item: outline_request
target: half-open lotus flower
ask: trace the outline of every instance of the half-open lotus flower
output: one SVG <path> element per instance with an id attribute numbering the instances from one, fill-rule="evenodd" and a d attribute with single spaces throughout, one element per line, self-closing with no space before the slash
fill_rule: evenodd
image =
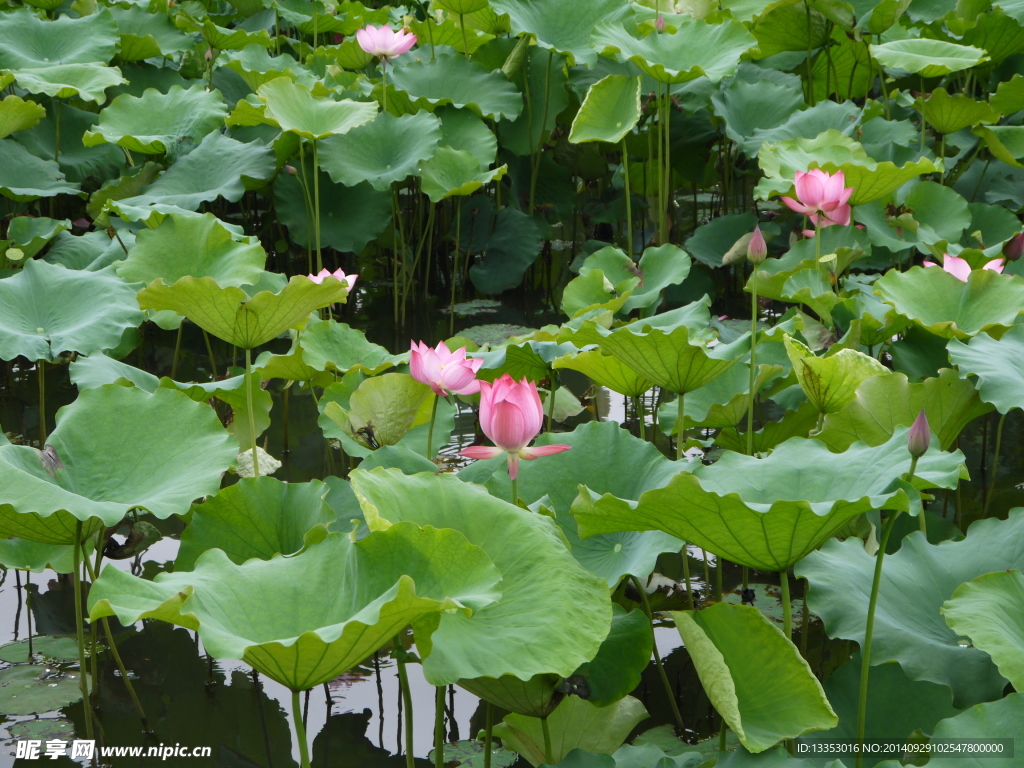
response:
<path id="1" fill-rule="evenodd" d="M 967 281 L 972 270 L 971 265 L 964 259 L 944 253 L 942 265 L 943 269 L 958 279 L 965 282 Z M 986 263 L 982 268 L 997 272 L 1002 274 L 1005 264 L 1004 258 L 997 258 Z M 938 266 L 935 262 L 925 261 L 923 263 L 925 267 L 933 267 Z"/>
<path id="2" fill-rule="evenodd" d="M 467 359 L 465 346 L 452 353 L 442 340 L 434 349 L 421 342 L 411 344 L 410 369 L 411 375 L 418 381 L 431 387 L 434 393 L 442 398 L 450 394 L 473 394 L 480 391 L 480 382 L 476 380 L 476 374 L 483 363 L 483 359 Z"/>
<path id="3" fill-rule="evenodd" d="M 540 431 L 543 423 L 543 408 L 535 383 L 524 379 L 518 382 L 506 373 L 492 383 L 480 382 L 480 421 L 483 432 L 494 443 L 496 447 L 472 446 L 462 450 L 461 455 L 475 459 L 485 459 L 507 454 L 509 475 L 513 480 L 517 477 L 520 459 L 531 460 L 569 450 L 572 446 L 561 444 L 532 447 L 526 447 Z"/>
<path id="4" fill-rule="evenodd" d="M 341 268 L 331 272 L 325 268 L 318 273 L 308 275 L 309 279 L 314 282 L 320 284 L 325 278 L 333 277 L 343 282 L 346 282 L 350 292 L 354 287 L 355 282 L 358 277 L 357 273 L 346 275 Z"/>
<path id="5" fill-rule="evenodd" d="M 808 216 L 817 227 L 836 225 L 848 226 L 851 219 L 851 206 L 847 203 L 855 188 L 844 188 L 845 178 L 842 171 L 831 174 L 815 169 L 806 173 L 798 171 L 795 175 L 795 187 L 798 200 L 785 196 L 781 197 L 788 207 L 797 212 Z"/>
<path id="6" fill-rule="evenodd" d="M 407 52 L 417 43 L 416 35 L 404 31 L 395 32 L 389 27 L 385 25 L 378 27 L 369 24 L 368 26 L 356 32 L 357 41 L 364 51 L 385 61 L 390 60 Z"/>

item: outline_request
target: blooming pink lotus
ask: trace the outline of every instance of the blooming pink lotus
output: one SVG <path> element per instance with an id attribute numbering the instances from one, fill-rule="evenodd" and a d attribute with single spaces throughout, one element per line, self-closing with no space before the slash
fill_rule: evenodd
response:
<path id="1" fill-rule="evenodd" d="M 324 279 L 332 277 L 346 283 L 350 291 L 354 288 L 355 281 L 358 277 L 357 273 L 346 275 L 341 268 L 331 272 L 325 268 L 316 274 L 308 274 L 310 280 L 318 284 L 322 283 Z"/>
<path id="2" fill-rule="evenodd" d="M 465 395 L 479 392 L 481 382 L 476 380 L 476 374 L 483 363 L 483 359 L 467 359 L 465 346 L 452 353 L 442 340 L 434 349 L 422 343 L 411 343 L 410 371 L 413 378 L 430 387 L 437 396 L 444 397 L 453 394 Z"/>
<path id="3" fill-rule="evenodd" d="M 385 25 L 378 27 L 370 25 L 356 32 L 357 41 L 364 51 L 386 62 L 407 52 L 417 43 L 416 35 L 404 31 L 395 32 L 389 27 Z"/>
<path id="4" fill-rule="evenodd" d="M 844 226 L 849 225 L 851 218 L 851 207 L 848 203 L 854 188 L 844 188 L 845 178 L 842 170 L 831 175 L 817 168 L 806 173 L 800 172 L 795 173 L 795 184 L 798 201 L 786 196 L 781 197 L 788 207 L 797 212 L 808 216 L 818 228 L 837 224 Z"/>
<path id="5" fill-rule="evenodd" d="M 943 269 L 947 272 L 963 282 L 967 282 L 972 270 L 970 264 L 964 259 L 944 253 L 942 265 Z M 1001 274 L 1005 265 L 1004 258 L 997 258 L 986 263 L 982 268 L 987 270 L 991 270 Z M 933 262 L 925 261 L 923 263 L 925 267 L 931 267 L 940 266 Z"/>
<path id="6" fill-rule="evenodd" d="M 542 404 L 535 384 L 525 378 L 518 382 L 506 373 L 493 383 L 480 382 L 480 421 L 483 432 L 496 446 L 472 446 L 462 450 L 461 455 L 473 459 L 485 459 L 507 454 L 509 476 L 513 481 L 517 478 L 520 459 L 531 460 L 569 450 L 571 446 L 562 444 L 527 447 L 531 440 L 540 432 L 543 421 Z"/>

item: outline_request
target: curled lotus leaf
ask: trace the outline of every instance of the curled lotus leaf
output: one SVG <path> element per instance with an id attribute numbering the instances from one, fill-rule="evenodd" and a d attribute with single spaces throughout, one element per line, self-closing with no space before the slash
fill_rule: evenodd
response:
<path id="1" fill-rule="evenodd" d="M 591 86 L 572 124 L 569 141 L 575 143 L 594 141 L 617 143 L 633 130 L 642 113 L 641 100 L 641 77 L 611 74 Z"/>
<path id="2" fill-rule="evenodd" d="M 600 349 L 582 350 L 574 355 L 567 355 L 556 359 L 551 366 L 555 369 L 571 369 L 583 373 L 596 383 L 619 394 L 631 397 L 638 397 L 652 388 L 654 384 L 618 358 L 601 352 Z"/>
<path id="3" fill-rule="evenodd" d="M 449 105 L 470 110 L 482 117 L 493 119 L 504 118 L 512 120 L 518 117 L 524 106 L 522 94 L 501 72 L 490 72 L 483 66 L 453 51 L 439 51 L 433 59 L 410 60 L 397 66 L 391 75 L 395 88 L 405 92 L 412 101 L 430 111 L 436 106 Z"/>
<path id="4" fill-rule="evenodd" d="M 211 549 L 198 558 L 193 571 L 159 574 L 152 582 L 137 578 L 113 567 L 107 566 L 89 591 L 90 619 L 114 615 L 126 626 L 142 618 L 154 618 L 196 630 L 210 654 L 218 658 L 240 659 L 293 691 L 305 690 L 333 679 L 375 652 L 409 624 L 415 625 L 418 645 L 426 645 L 440 615 L 473 615 L 500 597 L 501 575 L 484 552 L 456 531 L 399 523 L 355 542 L 343 533 L 331 534 L 296 557 L 276 556 L 269 560 L 253 559 L 238 566 L 220 549 Z"/>
<path id="5" fill-rule="evenodd" d="M 27 101 L 16 95 L 7 95 L 0 103 L 0 139 L 5 138 L 16 131 L 32 128 L 46 115 L 45 109 L 39 104 L 30 100 Z"/>
<path id="6" fill-rule="evenodd" d="M 835 413 L 854 400 L 858 388 L 867 378 L 889 373 L 889 369 L 873 358 L 853 349 L 841 349 L 834 355 L 818 357 L 803 344 L 787 335 L 784 339 L 784 344 L 798 382 L 807 397 L 821 413 Z"/>
<path id="7" fill-rule="evenodd" d="M 403 356 L 394 356 L 385 348 L 369 341 L 363 332 L 333 320 L 329 320 L 310 325 L 298 341 L 303 363 L 313 369 L 343 374 L 357 369 L 371 376 L 378 374 L 403 362 Z"/>
<path id="8" fill-rule="evenodd" d="M 985 50 L 974 46 L 962 45 L 942 40 L 923 38 L 908 38 L 869 46 L 871 56 L 887 69 L 892 70 L 914 73 L 926 78 L 938 77 L 973 67 L 989 59 Z"/>
<path id="9" fill-rule="evenodd" d="M 44 94 L 53 98 L 63 99 L 78 98 L 84 101 L 91 101 L 101 104 L 106 102 L 106 89 L 128 82 L 122 77 L 120 69 L 96 64 L 63 64 L 50 67 L 20 70 L 13 74 L 20 87 L 31 93 Z"/>
<path id="10" fill-rule="evenodd" d="M 27 8 L 22 7 L 5 14 L 0 19 L 0 35 L 5 41 L 0 57 L 0 69 L 19 70 L 50 67 L 59 64 L 107 63 L 115 56 L 118 37 L 117 27 L 111 15 L 106 9 L 78 18 L 62 15 L 52 21 L 43 19 Z"/>
<path id="11" fill-rule="evenodd" d="M 327 98 L 317 98 L 309 88 L 286 77 L 278 77 L 264 84 L 256 92 L 265 105 L 265 117 L 285 131 L 291 131 L 306 139 L 314 140 L 345 133 L 356 127 L 373 120 L 378 110 L 375 102 L 359 102 L 348 99 L 337 101 Z"/>
<path id="12" fill-rule="evenodd" d="M 933 739 L 948 739 L 959 741 L 981 738 L 1005 738 L 1005 734 L 1014 733 L 1019 724 L 1024 718 L 1024 694 L 1016 692 L 997 700 L 979 704 L 955 716 L 942 721 L 936 726 L 932 734 Z M 955 756 L 935 755 L 927 764 L 933 768 L 983 768 L 994 765 L 992 759 L 969 756 Z M 1011 766 L 1015 759 L 1005 759 L 1004 765 Z"/>
<path id="13" fill-rule="evenodd" d="M 79 194 L 84 196 L 77 184 L 69 183 L 56 162 L 42 159 L 34 155 L 13 139 L 0 140 L 0 194 L 9 199 L 20 202 L 32 201 L 42 197 L 54 197 L 61 194 Z"/>

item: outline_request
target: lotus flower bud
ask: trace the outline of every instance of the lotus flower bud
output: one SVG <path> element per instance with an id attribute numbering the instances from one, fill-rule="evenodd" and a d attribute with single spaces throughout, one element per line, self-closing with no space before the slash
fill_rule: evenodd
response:
<path id="1" fill-rule="evenodd" d="M 284 170 L 288 175 L 295 176 L 297 175 L 297 170 L 294 166 L 290 165 L 285 165 Z"/>
<path id="2" fill-rule="evenodd" d="M 760 265 L 765 261 L 767 254 L 767 247 L 765 239 L 758 226 L 756 226 L 747 248 L 747 257 L 749 262 L 755 265 Z"/>
<path id="3" fill-rule="evenodd" d="M 913 458 L 918 458 L 926 453 L 929 447 L 931 435 L 929 424 L 924 410 L 922 409 L 912 425 L 908 433 L 908 450 Z"/>
<path id="4" fill-rule="evenodd" d="M 664 32 L 666 28 L 666 23 L 663 15 L 659 12 L 655 22 L 655 28 L 658 33 Z"/>
<path id="5" fill-rule="evenodd" d="M 1003 245 L 1002 254 L 1006 261 L 1015 261 L 1019 259 L 1024 251 L 1024 231 L 1016 235 Z"/>

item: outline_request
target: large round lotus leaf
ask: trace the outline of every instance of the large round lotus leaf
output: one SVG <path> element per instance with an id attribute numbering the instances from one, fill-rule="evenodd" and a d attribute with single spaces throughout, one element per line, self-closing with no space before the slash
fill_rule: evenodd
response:
<path id="1" fill-rule="evenodd" d="M 181 545 L 173 566 L 175 571 L 193 570 L 198 557 L 205 551 L 215 548 L 224 551 L 231 561 L 239 565 L 253 558 L 268 560 L 277 554 L 291 555 L 326 537 L 328 527 L 336 517 L 323 499 L 328 490 L 322 482 L 315 480 L 305 483 L 285 483 L 270 477 L 245 478 L 192 508 L 192 521 L 181 535 Z"/>
<path id="2" fill-rule="evenodd" d="M 199 83 L 186 90 L 173 84 L 165 95 L 154 88 L 147 89 L 141 97 L 123 94 L 115 98 L 101 113 L 95 130 L 86 132 L 82 140 L 86 146 L 93 146 L 107 142 L 117 144 L 131 151 L 146 154 L 174 153 L 178 144 L 186 140 L 194 144 L 222 125 L 228 111 L 219 91 L 209 91 Z"/>
<path id="3" fill-rule="evenodd" d="M 116 266 L 117 274 L 126 281 L 148 284 L 159 277 L 169 284 L 185 276 L 212 277 L 222 286 L 238 286 L 257 283 L 266 261 L 266 254 L 259 242 L 240 242 L 213 214 L 208 213 L 197 216 L 170 215 L 155 229 L 143 229 L 138 235 L 125 260 Z"/>
<path id="4" fill-rule="evenodd" d="M 609 630 L 611 610 L 605 581 L 588 573 L 572 558 L 553 521 L 490 496 L 484 488 L 465 483 L 452 475 L 419 474 L 407 477 L 398 470 L 376 469 L 370 472 L 354 471 L 351 482 L 372 531 L 404 519 L 420 524 L 455 528 L 487 552 L 502 574 L 502 600 L 470 617 L 458 614 L 444 614 L 429 646 L 424 647 L 424 674 L 429 682 L 440 685 L 466 678 L 513 676 L 525 680 L 542 673 L 570 676 L 580 664 L 593 658 Z"/>
<path id="5" fill-rule="evenodd" d="M 1001 114 L 987 102 L 976 100 L 963 93 L 951 95 L 943 88 L 938 88 L 930 93 L 928 100 L 919 99 L 916 105 L 922 112 L 927 122 L 937 131 L 944 134 L 954 133 L 964 128 L 976 125 L 981 122 L 990 123 L 997 123 Z"/>
<path id="6" fill-rule="evenodd" d="M 684 405 L 687 428 L 723 429 L 732 428 L 745 421 L 750 401 L 749 364 L 739 363 L 703 387 L 687 395 Z M 658 426 L 666 435 L 676 434 L 676 422 L 678 414 L 678 404 L 670 402 L 659 407 Z M 758 365 L 753 392 L 758 393 L 767 382 L 778 376 L 784 370 L 778 365 Z"/>
<path id="7" fill-rule="evenodd" d="M 955 339 L 950 341 L 947 347 L 950 359 L 957 367 L 961 376 L 977 375 L 980 397 L 984 402 L 993 404 L 1001 413 L 1006 413 L 1015 408 L 1024 408 L 1024 388 L 1020 385 L 1024 377 L 1024 326 L 1015 325 L 997 340 L 986 334 L 979 334 L 965 344 Z"/>
<path id="8" fill-rule="evenodd" d="M 574 749 L 600 754 L 609 754 L 619 748 L 636 725 L 650 716 L 641 701 L 629 696 L 607 707 L 599 708 L 576 696 L 568 696 L 548 718 L 547 723 L 550 736 L 552 759 L 557 763 Z M 512 713 L 492 730 L 506 747 L 516 751 L 534 767 L 546 764 L 542 720 Z"/>
<path id="9" fill-rule="evenodd" d="M 742 55 L 758 44 L 743 23 L 730 19 L 714 24 L 683 16 L 676 23 L 677 31 L 673 33 L 656 33 L 637 38 L 635 26 L 632 31 L 621 23 L 603 22 L 596 26 L 592 35 L 593 46 L 604 55 L 616 55 L 637 65 L 645 74 L 662 83 L 682 83 L 704 76 L 715 82 L 735 74 Z"/>
<path id="10" fill-rule="evenodd" d="M 211 277 L 194 278 L 187 275 L 168 286 L 160 278 L 138 293 L 139 306 L 144 309 L 169 310 L 184 316 L 210 333 L 243 349 L 250 349 L 270 341 L 287 330 L 304 328 L 312 312 L 333 303 L 344 302 L 350 292 L 346 282 L 330 277 L 317 284 L 304 275 L 295 275 L 280 292 L 260 291 L 251 298 L 240 287 L 222 287 Z"/>
<path id="11" fill-rule="evenodd" d="M 932 734 L 933 740 L 944 739 L 952 740 L 954 744 L 981 738 L 1005 739 L 1020 734 L 1020 724 L 1024 719 L 1024 694 L 1017 692 L 995 701 L 979 704 L 956 716 L 945 720 L 938 724 Z M 972 755 L 968 753 L 937 753 L 926 763 L 932 768 L 1017 768 L 1020 764 L 1020 755 L 1016 751 L 1014 757 L 998 758 L 989 754 Z M 1015 742 L 1019 743 L 1019 738 L 1015 738 Z"/>
<path id="12" fill-rule="evenodd" d="M 274 175 L 276 164 L 273 149 L 258 142 L 243 143 L 214 130 L 204 137 L 199 146 L 190 153 L 174 162 L 167 171 L 143 189 L 141 194 L 116 201 L 112 207 L 174 206 L 189 211 L 198 210 L 201 204 L 222 197 L 231 202 L 239 201 L 247 189 L 257 187 Z"/>
<path id="13" fill-rule="evenodd" d="M 540 3 L 529 0 L 493 0 L 491 5 L 498 13 L 509 14 L 511 29 L 515 35 L 529 34 L 533 36 L 538 46 L 568 55 L 571 63 L 592 67 L 596 63 L 597 53 L 591 44 L 591 33 L 598 21 L 617 21 L 624 17 L 630 5 L 621 0 L 544 0 Z"/>
<path id="14" fill-rule="evenodd" d="M 989 654 L 1001 674 L 1009 680 L 1017 691 L 1024 689 L 1024 577 L 1019 569 L 985 574 L 961 585 L 942 606 L 942 612 L 950 628 L 959 635 L 970 638 L 974 647 Z"/>
<path id="15" fill-rule="evenodd" d="M 108 67 L 97 64 L 68 64 L 49 67 L 20 70 L 14 75 L 18 85 L 31 93 L 44 94 L 54 98 L 65 99 L 76 97 L 84 101 L 93 101 L 100 105 L 106 101 L 106 89 L 127 82 L 117 67 Z"/>
<path id="16" fill-rule="evenodd" d="M 476 696 L 496 706 L 514 713 L 531 717 L 543 717 L 551 714 L 563 699 L 565 694 L 559 690 L 563 681 L 560 676 L 552 674 L 539 674 L 525 681 L 511 675 L 504 675 L 498 678 L 485 677 L 459 681 L 458 685 Z"/>
<path id="17" fill-rule="evenodd" d="M 16 535 L 46 543 L 73 544 L 74 521 L 96 518 L 109 527 L 118 523 L 134 508 L 142 508 L 159 518 L 186 514 L 194 499 L 217 492 L 223 473 L 231 466 L 238 451 L 236 441 L 223 429 L 213 410 L 177 392 L 161 388 L 151 395 L 137 388 L 109 385 L 82 391 L 76 400 L 57 413 L 57 427 L 47 440 L 64 466 L 49 474 L 35 449 L 26 446 L 0 445 L 5 482 L 0 492 L 0 534 Z"/>
<path id="18" fill-rule="evenodd" d="M 624 499 L 637 499 L 646 489 L 661 487 L 685 465 L 668 460 L 653 444 L 639 440 L 613 422 L 589 422 L 578 426 L 572 433 L 545 433 L 536 439 L 536 445 L 559 443 L 573 446 L 571 450 L 534 461 L 521 463 L 518 481 L 518 495 L 529 504 L 539 501 L 554 511 L 556 521 L 569 542 L 573 556 L 587 569 L 605 579 L 611 589 L 628 573 L 645 579 L 653 571 L 659 553 L 680 550 L 684 544 L 673 536 L 656 531 L 629 531 L 612 533 L 581 539 L 570 510 L 580 485 L 585 485 L 599 493 L 609 493 Z M 485 484 L 496 498 L 511 499 L 511 484 L 502 457 L 495 460 L 480 461 L 460 471 L 459 477 L 468 482 Z"/>
<path id="19" fill-rule="evenodd" d="M 90 619 L 114 615 L 126 626 L 142 618 L 155 618 L 197 630 L 206 650 L 216 658 L 242 660 L 293 691 L 305 690 L 333 679 L 372 654 L 410 623 L 415 625 L 419 642 L 426 645 L 439 615 L 472 616 L 501 597 L 501 574 L 481 549 L 469 543 L 460 532 L 401 523 L 354 542 L 345 534 L 334 533 L 296 557 L 278 557 L 236 565 L 219 549 L 210 550 L 198 559 L 192 572 L 161 574 L 150 582 L 108 566 L 93 585 L 89 595 Z"/>
<path id="20" fill-rule="evenodd" d="M 403 357 L 391 355 L 386 348 L 369 341 L 364 333 L 345 324 L 329 320 L 309 326 L 299 340 L 303 363 L 319 371 L 330 371 L 343 374 L 353 370 L 358 370 L 372 376 L 398 365 L 403 361 Z"/>
<path id="21" fill-rule="evenodd" d="M 632 293 L 634 287 L 639 284 L 639 278 L 633 277 L 621 291 L 614 290 L 608 279 L 600 268 L 594 268 L 570 281 L 563 290 L 560 306 L 561 311 L 571 318 L 586 314 L 590 316 L 596 311 L 618 312 Z"/>
<path id="22" fill-rule="evenodd" d="M 477 258 L 469 271 L 470 280 L 478 291 L 488 294 L 497 294 L 520 285 L 527 270 L 536 260 L 541 250 L 544 240 L 540 227 L 534 218 L 512 206 L 506 206 L 495 216 L 494 225 L 487 240 L 482 258 Z M 499 168 L 485 173 L 453 193 L 461 195 L 465 189 L 478 189 L 480 179 L 489 180 L 503 177 L 507 168 L 503 165 Z M 423 172 L 423 187 L 425 192 L 427 185 L 427 173 Z M 435 194 L 440 193 L 442 185 L 435 190 Z M 467 201 L 464 205 L 473 206 L 473 202 Z M 443 147 L 437 154 L 446 151 Z"/>
<path id="23" fill-rule="evenodd" d="M 689 472 L 680 472 L 664 487 L 646 491 L 637 501 L 622 500 L 609 493 L 599 497 L 584 488 L 572 508 L 583 536 L 626 530 L 661 530 L 698 545 L 719 556 L 761 570 L 784 571 L 823 543 L 855 516 L 874 509 L 908 509 L 912 502 L 900 484 L 900 477 L 909 470 L 911 459 L 906 447 L 907 429 L 900 427 L 887 443 L 873 448 L 857 442 L 842 454 L 834 454 L 817 440 L 792 437 L 762 459 L 729 452 L 710 466 L 694 464 Z M 964 458 L 962 452 L 943 453 L 934 446 L 920 459 L 915 478 L 926 487 L 956 487 Z"/>
<path id="24" fill-rule="evenodd" d="M 48 569 L 61 573 L 72 573 L 74 569 L 72 545 L 44 543 L 19 537 L 0 539 L 0 563 L 10 569 L 28 570 L 34 573 L 41 573 Z M 90 552 L 93 548 L 93 540 L 89 539 L 85 548 Z"/>
<path id="25" fill-rule="evenodd" d="M 650 663 L 654 641 L 651 621 L 643 611 L 636 609 L 628 613 L 617 604 L 613 604 L 613 617 L 610 631 L 594 659 L 581 665 L 574 674 L 573 679 L 582 678 L 585 684 L 585 691 L 580 691 L 580 695 L 595 706 L 602 707 L 615 703 L 637 688 L 641 681 L 643 672 Z"/>
<path id="26" fill-rule="evenodd" d="M 281 77 L 295 79 L 298 73 L 304 73 L 302 65 L 286 53 L 278 56 L 272 56 L 265 46 L 253 44 L 238 50 L 225 52 L 223 61 L 225 66 L 237 73 L 249 88 L 254 91 L 271 80 Z"/>
<path id="27" fill-rule="evenodd" d="M 192 40 L 178 30 L 166 14 L 161 12 L 151 13 L 141 5 L 135 5 L 125 8 L 114 5 L 109 10 L 116 23 L 120 38 L 118 55 L 122 62 L 136 62 L 155 57 L 168 56 L 185 51 L 192 47 Z"/>
<path id="28" fill-rule="evenodd" d="M 286 77 L 280 77 L 263 84 L 257 91 L 259 98 L 266 104 L 265 116 L 284 131 L 293 131 L 303 138 L 315 140 L 338 134 L 343 134 L 356 127 L 372 120 L 379 110 L 375 102 L 358 102 L 348 99 L 336 101 L 326 97 L 316 98 L 309 88 Z"/>
<path id="29" fill-rule="evenodd" d="M 43 197 L 52 197 L 62 194 L 81 194 L 79 187 L 66 181 L 56 162 L 40 159 L 32 154 L 19 143 L 11 139 L 0 140 L 0 192 L 3 196 L 18 202 L 30 201 Z"/>
<path id="30" fill-rule="evenodd" d="M 870 45 L 870 55 L 886 69 L 914 73 L 926 78 L 938 77 L 973 67 L 989 58 L 984 49 L 929 38 L 912 38 Z"/>
<path id="31" fill-rule="evenodd" d="M 875 293 L 899 312 L 932 333 L 947 339 L 965 339 L 983 332 L 1000 332 L 1012 327 L 1024 304 L 1024 280 L 1018 277 L 1001 275 L 991 270 L 973 270 L 966 283 L 939 268 L 914 267 L 905 272 L 891 270 L 874 283 Z"/>
<path id="32" fill-rule="evenodd" d="M 641 78 L 614 74 L 607 76 L 591 86 L 572 124 L 569 141 L 575 143 L 594 141 L 617 143 L 635 127 L 642 112 L 640 98 Z"/>
<path id="33" fill-rule="evenodd" d="M 828 20 L 814 4 L 790 0 L 781 0 L 765 5 L 756 5 L 751 13 L 757 17 L 752 29 L 758 41 L 757 57 L 762 58 L 786 51 L 806 51 L 808 47 L 815 48 L 825 45 L 829 40 Z"/>
<path id="34" fill-rule="evenodd" d="M 553 368 L 558 369 L 566 368 L 578 371 L 584 374 L 597 384 L 620 394 L 632 397 L 638 397 L 653 387 L 653 382 L 645 378 L 616 357 L 604 354 L 595 349 L 580 352 L 574 356 L 567 356 L 559 358 L 553 362 Z"/>
<path id="35" fill-rule="evenodd" d="M 938 721 L 956 714 L 948 688 L 931 682 L 910 680 L 897 662 L 890 662 L 871 667 L 869 671 L 868 705 L 865 731 L 869 738 L 897 742 L 907 741 L 916 729 L 930 735 Z M 835 728 L 803 736 L 799 741 L 805 743 L 819 743 L 845 739 L 855 740 L 857 733 L 859 689 L 862 658 L 859 652 L 835 671 L 824 683 L 824 689 L 829 701 L 839 718 L 839 723 Z M 870 767 L 879 761 L 866 755 L 865 764 Z"/>
<path id="36" fill-rule="evenodd" d="M 893 337 L 912 324 L 910 320 L 899 315 L 893 307 L 882 302 L 872 293 L 857 292 L 852 296 L 839 302 L 831 310 L 833 321 L 847 329 L 854 320 L 860 320 L 860 341 L 862 346 L 868 346 L 871 352 L 879 345 L 891 341 Z"/>
<path id="37" fill-rule="evenodd" d="M 1024 567 L 1024 558 L 1019 543 L 1024 535 L 1024 509 L 1011 510 L 1008 520 L 979 520 L 970 527 L 964 540 L 930 545 L 919 532 L 904 538 L 900 550 L 885 559 L 874 624 L 872 662 L 878 664 L 896 659 L 911 679 L 931 681 L 951 687 L 957 708 L 1000 697 L 1006 683 L 988 654 L 967 644 L 947 625 L 941 613 L 942 604 L 951 597 L 958 586 L 985 573 Z M 867 554 L 860 539 L 849 539 L 844 542 L 832 541 L 797 565 L 796 573 L 810 582 L 809 605 L 812 612 L 824 619 L 827 635 L 862 642 L 875 559 Z"/>
<path id="38" fill-rule="evenodd" d="M 12 245 L 18 247 L 23 253 L 25 258 L 31 259 L 48 243 L 61 233 L 71 228 L 70 220 L 59 221 L 45 217 L 16 216 L 9 221 L 7 235 Z"/>
<path id="39" fill-rule="evenodd" d="M 792 83 L 752 82 L 737 78 L 713 95 L 712 100 L 716 113 L 724 120 L 727 135 L 734 141 L 741 143 L 748 139 L 754 131 L 774 128 L 782 124 L 791 116 L 805 106 L 804 95 L 799 87 Z M 758 141 L 748 154 L 756 155 L 762 141 Z M 733 218 L 744 214 L 732 214 Z M 748 226 L 741 231 L 750 231 Z"/>
<path id="40" fill-rule="evenodd" d="M 749 751 L 755 753 L 761 752 L 788 738 L 836 726 L 838 721 L 821 686 L 810 667 L 790 640 L 754 606 L 717 603 L 704 610 L 671 613 L 706 693 L 715 708 Z"/>
<path id="41" fill-rule="evenodd" d="M 75 19 L 67 15 L 63 15 L 52 21 L 42 19 L 27 8 L 20 8 L 0 16 L 0 36 L 5 42 L 0 55 L 0 69 L 16 70 L 49 67 L 58 64 L 107 63 L 114 58 L 118 36 L 116 24 L 109 12 L 104 10 Z"/>
<path id="42" fill-rule="evenodd" d="M 952 445 L 968 423 L 992 410 L 979 396 L 978 391 L 970 381 L 960 378 L 954 369 L 942 369 L 937 377 L 929 378 L 920 383 L 910 383 L 904 373 L 895 372 L 866 379 L 857 389 L 855 398 L 838 412 L 826 414 L 822 431 L 815 434 L 814 438 L 822 441 L 833 451 L 843 451 L 855 442 L 877 445 L 887 442 L 898 426 L 910 426 L 923 408 L 926 414 L 931 431 L 938 437 L 939 447 L 946 451 Z"/>
<path id="43" fill-rule="evenodd" d="M 494 162 L 497 150 L 497 138 L 480 117 L 468 109 L 460 109 L 450 106 L 436 108 L 434 114 L 441 119 L 441 135 L 439 146 L 470 152 L 478 161 L 481 168 L 487 168 Z"/>
<path id="44" fill-rule="evenodd" d="M 76 639 L 71 637 L 50 637 L 37 635 L 32 638 L 32 653 L 41 655 L 45 658 L 66 661 L 78 660 L 78 649 Z M 26 663 L 30 661 L 28 640 L 22 640 L 0 646 L 0 660 L 12 663 Z"/>
<path id="45" fill-rule="evenodd" d="M 396 66 L 392 73 L 394 86 L 407 94 L 414 104 L 430 109 L 434 106 L 450 104 L 460 108 L 468 108 L 482 117 L 515 119 L 523 109 L 523 97 L 516 87 L 500 72 L 490 72 L 482 66 L 453 51 L 439 51 L 434 59 L 409 59 L 406 63 Z"/>
<path id="46" fill-rule="evenodd" d="M 255 32 L 250 31 L 243 27 L 227 28 L 218 25 L 208 18 L 200 19 L 195 19 L 186 13 L 179 13 L 174 18 L 176 25 L 186 31 L 200 34 L 212 49 L 223 50 L 241 49 L 249 45 L 258 44 L 270 47 L 272 43 L 269 33 L 265 28 Z"/>
<path id="47" fill-rule="evenodd" d="M 471 195 L 482 186 L 505 175 L 508 166 L 504 165 L 492 170 L 482 169 L 476 157 L 467 151 L 441 147 L 432 157 L 420 164 L 421 186 L 423 193 L 428 195 L 432 203 L 436 203 L 448 197 Z"/>
<path id="48" fill-rule="evenodd" d="M 0 282 L 0 359 L 11 360 L 20 355 L 32 360 L 56 360 L 61 354 L 74 351 L 88 355 L 118 346 L 125 331 L 140 324 L 144 319 L 133 296 L 135 288 L 116 277 L 110 269 L 97 272 L 76 271 L 31 258 L 20 271 Z"/>
<path id="49" fill-rule="evenodd" d="M 0 103 L 0 139 L 5 138 L 15 131 L 31 128 L 37 124 L 41 118 L 46 117 L 46 111 L 41 105 L 31 101 L 27 101 L 16 95 L 7 95 Z"/>
<path id="50" fill-rule="evenodd" d="M 388 190 L 393 182 L 398 182 L 418 172 L 419 163 L 432 157 L 441 135 L 440 120 L 426 111 L 398 117 L 384 111 L 371 121 L 342 135 L 332 136 L 324 140 L 317 151 L 321 167 L 337 182 L 351 187 L 365 181 L 379 191 Z"/>
<path id="51" fill-rule="evenodd" d="M 54 711 L 80 700 L 82 695 L 77 672 L 64 674 L 53 668 L 41 665 L 19 665 L 0 671 L 0 713 L 7 715 L 30 715 Z"/>
<path id="52" fill-rule="evenodd" d="M 797 380 L 810 402 L 822 413 L 835 413 L 854 400 L 858 386 L 871 377 L 889 373 L 888 369 L 874 358 L 852 349 L 842 349 L 834 355 L 819 358 L 801 343 L 786 334 L 784 341 L 787 353 Z"/>
<path id="53" fill-rule="evenodd" d="M 59 165 L 69 181 L 80 183 L 91 176 L 100 179 L 117 178 L 127 162 L 122 148 L 112 145 L 97 147 L 85 147 L 79 138 L 95 124 L 99 115 L 64 104 L 60 111 L 60 124 L 61 138 L 59 156 Z M 49 114 L 34 128 L 14 134 L 14 139 L 36 156 L 45 160 L 53 160 L 56 146 L 56 110 L 51 109 Z M 122 240 L 126 233 L 121 232 Z"/>

